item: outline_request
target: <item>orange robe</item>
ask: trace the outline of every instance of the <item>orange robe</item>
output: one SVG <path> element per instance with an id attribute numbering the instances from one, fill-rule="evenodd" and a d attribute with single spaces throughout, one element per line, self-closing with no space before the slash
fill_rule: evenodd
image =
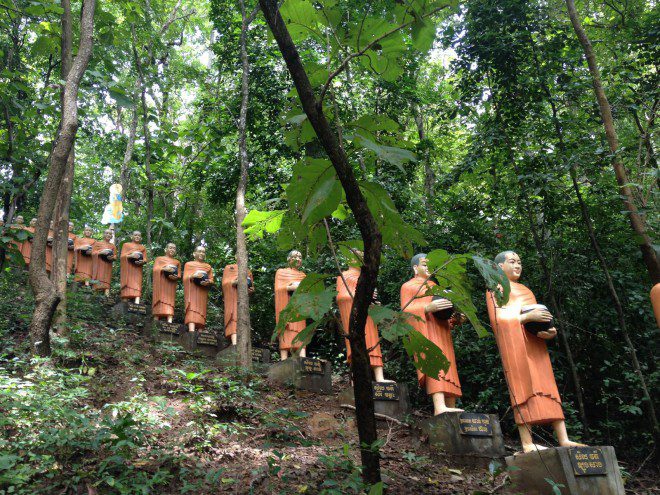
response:
<path id="1" fill-rule="evenodd" d="M 169 272 L 163 272 L 164 268 L 169 265 L 175 265 L 178 270 L 178 276 L 181 277 L 181 264 L 177 259 L 166 256 L 162 256 L 155 259 L 153 269 L 153 285 L 152 308 L 152 316 L 163 317 L 173 316 L 175 312 L 175 308 L 176 290 L 178 281 L 168 279 Z"/>
<path id="2" fill-rule="evenodd" d="M 337 302 L 339 309 L 342 323 L 345 332 L 349 333 L 350 315 L 353 303 L 352 293 L 354 296 L 361 270 L 356 267 L 351 267 L 342 273 L 346 281 L 347 287 L 341 277 L 337 277 Z M 373 367 L 382 367 L 383 363 L 381 349 L 378 342 L 379 340 L 378 330 L 371 317 L 367 317 L 365 328 L 366 347 L 369 349 L 374 348 L 369 352 L 370 364 Z M 350 341 L 345 338 L 345 343 L 347 351 L 347 362 L 351 364 L 351 354 Z"/>
<path id="3" fill-rule="evenodd" d="M 76 237 L 74 247 L 74 251 L 76 258 L 76 262 L 74 280 L 77 282 L 85 282 L 91 280 L 93 277 L 93 259 L 91 255 L 83 255 L 81 251 L 83 247 L 90 246 L 94 246 L 97 241 L 96 239 L 84 237 Z"/>
<path id="4" fill-rule="evenodd" d="M 104 290 L 109 289 L 112 277 L 112 273 L 113 263 L 104 260 L 98 255 L 102 250 L 111 249 L 114 255 L 116 256 L 116 248 L 114 244 L 102 240 L 96 242 L 93 246 L 92 254 L 93 264 L 93 277 L 97 282 L 94 286 L 94 290 Z"/>
<path id="5" fill-rule="evenodd" d="M 225 335 L 227 338 L 237 333 L 238 292 L 237 286 L 232 283 L 238 279 L 238 269 L 237 264 L 231 264 L 224 267 L 222 280 L 222 284 L 224 307 L 224 315 Z M 253 277 L 252 272 L 248 269 L 248 277 L 253 282 Z"/>
<path id="6" fill-rule="evenodd" d="M 424 296 L 429 287 L 436 286 L 435 282 L 430 280 L 426 281 L 426 287 L 419 289 L 424 283 L 427 277 L 415 277 L 401 286 L 401 307 L 403 308 L 411 299 L 416 298 L 404 310 L 419 317 L 422 321 L 413 318 L 409 319 L 410 324 L 425 337 L 435 343 L 441 350 L 451 365 L 447 372 L 440 371 L 438 378 L 425 375 L 417 370 L 419 385 L 425 387 L 427 394 L 442 393 L 451 397 L 461 397 L 462 395 L 451 332 L 453 324 L 448 320 L 441 320 L 432 313 L 426 313 L 424 309 L 428 304 L 432 302 L 433 296 Z"/>
<path id="7" fill-rule="evenodd" d="M 47 273 L 50 273 L 52 269 L 53 256 L 53 252 L 52 245 L 47 243 L 46 248 L 46 256 L 45 260 L 46 268 Z M 50 230 L 49 230 L 47 236 L 49 238 L 53 238 L 53 241 L 55 236 L 54 231 Z"/>
<path id="8" fill-rule="evenodd" d="M 279 314 L 287 306 L 292 294 L 287 288 L 291 282 L 300 282 L 307 276 L 302 271 L 291 268 L 281 268 L 276 271 L 275 278 L 274 292 L 275 302 L 275 313 L 276 323 L 279 323 Z M 285 329 L 279 336 L 279 346 L 280 350 L 296 350 L 301 348 L 302 343 L 298 342 L 292 343 L 297 334 L 305 328 L 307 324 L 305 320 L 287 323 Z"/>
<path id="9" fill-rule="evenodd" d="M 130 242 L 125 242 L 122 247 L 120 257 L 120 285 L 121 283 L 120 295 L 121 299 L 134 299 L 142 296 L 143 275 L 143 269 L 142 265 L 137 265 L 128 259 L 128 255 L 137 251 L 142 253 L 144 261 L 147 261 L 146 248 L 141 244 Z"/>
<path id="10" fill-rule="evenodd" d="M 71 274 L 73 267 L 74 256 L 75 242 L 77 238 L 77 236 L 76 235 L 72 233 L 68 233 L 68 239 L 72 239 L 73 241 L 73 248 L 69 249 L 68 245 L 67 248 L 67 274 Z"/>
<path id="11" fill-rule="evenodd" d="M 660 283 L 655 284 L 650 293 L 650 296 L 654 313 L 658 327 L 660 328 Z"/>
<path id="12" fill-rule="evenodd" d="M 35 231 L 35 227 L 26 227 L 25 230 L 29 233 L 29 238 L 25 241 L 23 243 L 21 247 L 21 252 L 24 258 L 26 265 L 29 266 L 31 260 L 32 244 L 33 240 L 32 239 L 34 235 Z"/>
<path id="13" fill-rule="evenodd" d="M 201 270 L 208 273 L 208 281 L 213 282 L 213 269 L 209 264 L 195 261 L 189 261 L 184 266 L 183 278 L 185 309 L 185 317 L 184 324 L 195 323 L 197 328 L 202 328 L 206 326 L 206 322 L 208 298 L 209 287 L 200 286 L 193 281 L 192 275 Z"/>
<path id="14" fill-rule="evenodd" d="M 564 419 L 560 398 L 546 344 L 544 340 L 524 330 L 519 320 L 521 308 L 523 306 L 537 303 L 536 298 L 529 288 L 519 283 L 511 282 L 511 294 L 505 307 L 498 307 L 492 293 L 487 292 L 487 303 L 490 320 L 500 353 L 508 386 L 516 424 L 544 424 Z"/>

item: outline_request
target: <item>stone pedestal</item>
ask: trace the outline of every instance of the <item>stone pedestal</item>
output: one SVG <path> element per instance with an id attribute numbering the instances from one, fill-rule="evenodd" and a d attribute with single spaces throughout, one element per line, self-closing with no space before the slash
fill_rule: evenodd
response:
<path id="1" fill-rule="evenodd" d="M 407 385 L 387 382 L 383 383 L 373 382 L 374 394 L 373 393 L 375 412 L 377 418 L 386 420 L 392 418 L 402 422 L 411 411 L 408 389 Z M 339 400 L 340 406 L 355 409 L 354 392 L 354 387 L 348 387 L 339 394 Z"/>
<path id="2" fill-rule="evenodd" d="M 133 301 L 121 300 L 112 306 L 111 313 L 114 317 L 121 318 L 130 324 L 136 327 L 141 333 L 146 334 L 150 333 L 152 328 L 152 321 L 149 309 L 145 304 L 135 304 Z"/>
<path id="3" fill-rule="evenodd" d="M 238 357 L 235 345 L 231 345 L 231 344 L 218 352 L 216 356 L 216 363 L 220 369 L 238 365 Z M 253 346 L 252 349 L 252 361 L 254 370 L 260 372 L 265 372 L 270 363 L 270 349 Z"/>
<path id="4" fill-rule="evenodd" d="M 180 340 L 182 347 L 190 352 L 194 352 L 205 355 L 209 357 L 215 357 L 218 351 L 217 337 L 214 331 L 205 329 L 197 330 L 194 332 L 190 332 L 187 328 L 183 328 Z"/>
<path id="5" fill-rule="evenodd" d="M 491 459 L 504 457 L 506 453 L 500 425 L 497 415 L 491 414 L 460 412 L 449 412 L 420 421 L 419 425 L 424 434 L 428 435 L 429 443 L 432 448 L 443 451 L 454 456 L 461 462 L 471 465 L 487 465 Z"/>
<path id="6" fill-rule="evenodd" d="M 511 492 L 529 495 L 553 495 L 553 486 L 545 478 L 551 479 L 556 485 L 562 495 L 624 495 L 624 488 L 615 452 L 612 446 L 582 447 L 576 448 L 560 447 L 506 457 L 506 462 L 511 480 Z"/>
<path id="7" fill-rule="evenodd" d="M 283 385 L 291 385 L 297 388 L 323 394 L 332 394 L 331 372 L 332 372 L 330 361 L 312 358 L 291 357 L 285 360 L 275 363 L 268 369 L 268 379 L 273 382 Z"/>
<path id="8" fill-rule="evenodd" d="M 176 343 L 178 344 L 180 341 L 180 336 L 184 333 L 185 329 L 184 325 L 175 322 L 169 323 L 165 320 L 161 320 L 157 322 L 154 322 L 157 330 L 157 334 L 156 338 L 160 341 Z"/>

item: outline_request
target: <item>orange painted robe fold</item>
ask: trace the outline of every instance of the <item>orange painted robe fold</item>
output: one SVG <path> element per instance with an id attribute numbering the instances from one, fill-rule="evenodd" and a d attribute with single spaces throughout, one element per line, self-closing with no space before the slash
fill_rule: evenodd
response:
<path id="1" fill-rule="evenodd" d="M 205 327 L 206 323 L 208 298 L 209 287 L 204 287 L 197 284 L 192 280 L 192 275 L 199 271 L 204 271 L 208 273 L 208 280 L 214 282 L 212 267 L 206 263 L 194 261 L 189 261 L 184 265 L 183 280 L 184 290 L 185 312 L 184 324 L 194 323 L 197 329 Z"/>
<path id="2" fill-rule="evenodd" d="M 490 320 L 499 350 L 508 386 L 516 424 L 542 424 L 564 419 L 560 398 L 546 344 L 544 340 L 524 330 L 519 318 L 522 305 L 536 304 L 536 298 L 529 288 L 519 283 L 511 282 L 511 294 L 505 307 L 498 307 L 492 293 L 487 292 L 487 303 Z"/>
<path id="3" fill-rule="evenodd" d="M 306 275 L 302 271 L 292 268 L 281 268 L 276 271 L 274 287 L 275 307 L 275 313 L 276 323 L 278 323 L 280 313 L 286 306 L 291 298 L 292 294 L 287 288 L 290 283 L 302 281 Z M 279 336 L 279 350 L 299 350 L 302 346 L 301 342 L 293 342 L 294 338 L 306 327 L 306 320 L 287 323 L 285 329 Z"/>
<path id="4" fill-rule="evenodd" d="M 92 254 L 93 264 L 93 274 L 92 278 L 98 282 L 94 285 L 94 290 L 104 290 L 109 289 L 112 277 L 112 273 L 113 263 L 104 260 L 98 255 L 102 250 L 111 249 L 114 255 L 116 256 L 116 246 L 113 244 L 102 240 L 96 242 L 93 246 Z"/>
<path id="5" fill-rule="evenodd" d="M 46 256 L 45 260 L 46 268 L 47 273 L 50 273 L 52 269 L 53 256 L 53 252 L 52 245 L 47 243 L 46 248 Z M 50 230 L 49 229 L 47 237 L 49 238 L 53 238 L 54 240 L 55 233 L 54 235 L 54 231 Z"/>
<path id="6" fill-rule="evenodd" d="M 68 239 L 74 240 L 72 249 L 67 246 L 67 274 L 72 273 L 74 260 L 74 256 L 75 244 L 77 237 L 74 233 L 68 233 Z"/>
<path id="7" fill-rule="evenodd" d="M 337 303 L 339 308 L 342 324 L 345 332 L 349 333 L 350 317 L 353 301 L 351 294 L 355 295 L 358 279 L 361 272 L 360 268 L 355 267 L 351 267 L 342 273 L 348 287 L 344 283 L 341 276 L 337 278 Z M 383 367 L 382 353 L 380 348 L 378 330 L 371 317 L 368 316 L 365 327 L 365 337 L 367 349 L 373 349 L 369 351 L 370 365 L 373 367 Z M 347 353 L 347 362 L 351 364 L 351 354 L 350 341 L 345 338 L 345 342 Z"/>
<path id="8" fill-rule="evenodd" d="M 238 279 L 238 269 L 236 264 L 225 265 L 222 278 L 222 285 L 224 308 L 224 315 L 225 337 L 229 337 L 237 333 L 238 289 L 232 283 Z M 248 269 L 248 277 L 253 282 L 253 277 L 252 272 Z"/>
<path id="9" fill-rule="evenodd" d="M 435 343 L 442 351 L 451 364 L 447 372 L 440 371 L 438 378 L 425 375 L 418 370 L 418 380 L 421 387 L 425 387 L 427 394 L 442 393 L 448 396 L 458 397 L 462 396 L 461 387 L 457 370 L 454 348 L 451 333 L 453 324 L 448 320 L 441 320 L 432 313 L 426 313 L 424 309 L 434 299 L 431 295 L 425 296 L 427 289 L 436 285 L 432 280 L 426 281 L 426 277 L 415 277 L 401 286 L 401 305 L 402 309 L 411 299 L 415 299 L 406 307 L 405 312 L 416 315 L 422 321 L 412 318 L 408 321 L 413 327 L 428 339 Z"/>
<path id="10" fill-rule="evenodd" d="M 32 244 L 32 239 L 34 235 L 35 231 L 35 227 L 26 227 L 25 230 L 29 233 L 29 238 L 25 241 L 23 243 L 21 247 L 21 252 L 23 256 L 25 263 L 29 266 L 31 260 Z"/>
<path id="11" fill-rule="evenodd" d="M 161 256 L 154 259 L 153 275 L 152 316 L 163 317 L 173 316 L 175 312 L 176 291 L 178 280 L 170 280 L 168 277 L 169 273 L 163 270 L 169 265 L 173 265 L 177 267 L 179 277 L 181 277 L 181 264 L 177 259 L 166 256 Z"/>
<path id="12" fill-rule="evenodd" d="M 141 252 L 143 256 L 143 260 L 147 261 L 146 247 L 141 244 L 132 242 L 127 242 L 122 245 L 120 257 L 120 285 L 121 283 L 120 296 L 123 299 L 134 299 L 142 296 L 143 275 L 143 267 L 132 262 L 127 256 L 135 252 Z"/>
<path id="13" fill-rule="evenodd" d="M 96 239 L 84 237 L 77 237 L 74 242 L 74 252 L 76 259 L 74 279 L 77 282 L 85 282 L 91 280 L 93 277 L 93 259 L 92 255 L 85 255 L 80 251 L 87 246 L 94 246 L 97 241 Z"/>
<path id="14" fill-rule="evenodd" d="M 660 283 L 655 284 L 650 293 L 650 297 L 654 313 L 658 327 L 660 328 Z"/>

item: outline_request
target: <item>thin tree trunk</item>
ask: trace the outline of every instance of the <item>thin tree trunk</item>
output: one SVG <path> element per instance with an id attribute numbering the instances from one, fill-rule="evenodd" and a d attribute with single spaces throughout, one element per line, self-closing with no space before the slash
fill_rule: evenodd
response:
<path id="1" fill-rule="evenodd" d="M 251 368 L 252 364 L 251 353 L 251 329 L 249 307 L 249 296 L 247 283 L 248 273 L 248 256 L 246 239 L 242 223 L 246 216 L 245 197 L 248 180 L 249 160 L 247 149 L 247 113 L 249 101 L 249 63 L 247 49 L 247 39 L 249 23 L 244 0 L 239 0 L 242 18 L 240 41 L 240 55 L 242 71 L 241 80 L 241 104 L 238 125 L 239 143 L 240 175 L 236 195 L 236 236 L 237 242 L 236 257 L 238 272 L 237 290 L 238 294 L 237 323 L 237 344 L 238 358 L 240 366 L 246 368 Z"/>
<path id="2" fill-rule="evenodd" d="M 361 191 L 347 156 L 341 147 L 323 112 L 322 106 L 317 99 L 285 23 L 279 12 L 277 0 L 260 0 L 261 9 L 274 36 L 294 82 L 304 110 L 321 143 L 332 163 L 345 192 L 348 204 L 354 215 L 364 243 L 364 262 L 356 289 L 349 323 L 349 340 L 353 357 L 351 367 L 354 385 L 356 413 L 363 473 L 366 482 L 374 484 L 380 481 L 380 466 L 378 449 L 375 444 L 377 437 L 370 364 L 365 339 L 365 325 L 379 269 L 382 241 L 381 233 Z"/>
<path id="3" fill-rule="evenodd" d="M 60 190 L 60 185 L 65 174 L 68 161 L 78 127 L 78 115 L 77 102 L 79 86 L 92 54 L 93 41 L 94 15 L 96 0 L 85 0 L 82 5 L 80 40 L 77 54 L 65 82 L 62 109 L 61 124 L 51 152 L 48 174 L 40 202 L 37 218 L 37 223 L 33 244 L 29 275 L 29 280 L 35 299 L 35 307 L 30 327 L 30 335 L 32 352 L 43 357 L 50 354 L 50 342 L 49 331 L 53 315 L 60 298 L 56 287 L 48 277 L 45 265 L 46 242 L 49 226 Z"/>
<path id="4" fill-rule="evenodd" d="M 54 283 L 60 299 L 55 316 L 54 326 L 59 326 L 66 321 L 66 288 L 67 276 L 66 272 L 68 251 L 68 228 L 70 204 L 75 165 L 75 138 L 67 160 L 66 168 L 59 190 L 53 218 L 54 228 L 54 235 L 51 279 Z M 61 77 L 64 81 L 70 71 L 73 59 L 72 47 L 73 41 L 72 36 L 73 30 L 70 0 L 66 0 L 62 2 L 63 11 L 62 16 L 61 55 Z M 63 106 L 64 91 L 61 93 L 61 103 Z"/>
<path id="5" fill-rule="evenodd" d="M 583 48 L 591 75 L 595 94 L 598 104 L 612 158 L 612 162 L 621 197 L 628 215 L 631 226 L 636 238 L 651 281 L 653 285 L 660 283 L 660 264 L 651 240 L 647 233 L 644 220 L 638 212 L 630 186 L 626 171 L 617 153 L 619 148 L 618 139 L 609 102 L 604 90 L 592 45 L 585 31 L 582 26 L 573 0 L 566 0 L 567 7 L 570 19 L 578 39 Z"/>
<path id="6" fill-rule="evenodd" d="M 570 345 L 568 340 L 567 329 L 563 322 L 564 320 L 555 296 L 552 274 L 538 230 L 526 192 L 525 193 L 525 201 L 531 233 L 539 256 L 539 260 L 545 281 L 547 290 L 546 294 L 549 301 L 550 307 L 552 314 L 556 316 L 555 322 L 558 327 L 558 333 L 566 354 L 570 369 L 576 397 L 584 434 L 588 434 L 588 422 L 581 382 Z"/>
<path id="7" fill-rule="evenodd" d="M 423 147 L 422 158 L 422 162 L 424 166 L 424 198 L 423 198 L 427 213 L 427 223 L 431 224 L 435 217 L 432 200 L 434 196 L 435 176 L 432 169 L 430 159 L 430 155 L 426 140 L 426 135 L 424 125 L 424 117 L 421 109 L 418 104 L 415 104 L 413 109 L 414 113 L 414 118 L 418 132 L 418 136 L 420 143 Z"/>
<path id="8" fill-rule="evenodd" d="M 129 165 L 133 157 L 134 147 L 136 138 L 136 134 L 138 119 L 137 90 L 134 95 L 134 103 L 131 120 L 129 127 L 129 133 L 121 168 L 120 181 L 122 188 L 122 193 L 124 198 L 128 197 L 129 181 L 130 174 Z"/>

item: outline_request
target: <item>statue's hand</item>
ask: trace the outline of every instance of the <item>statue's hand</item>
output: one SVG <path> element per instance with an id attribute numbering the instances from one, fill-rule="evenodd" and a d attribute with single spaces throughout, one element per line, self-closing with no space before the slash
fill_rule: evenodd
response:
<path id="1" fill-rule="evenodd" d="M 553 327 L 549 329 L 550 330 L 540 332 L 536 335 L 539 337 L 545 340 L 550 340 L 557 336 L 557 332 L 556 328 Z"/>
<path id="2" fill-rule="evenodd" d="M 300 284 L 300 282 L 296 281 L 295 282 L 291 282 L 288 286 L 288 290 L 291 291 L 295 291 L 298 287 Z"/>
<path id="3" fill-rule="evenodd" d="M 168 279 L 174 281 L 179 280 L 179 277 L 170 273 L 170 274 L 167 275 Z"/>
<path id="4" fill-rule="evenodd" d="M 550 312 L 546 310 L 535 309 L 525 314 L 521 315 L 520 320 L 522 324 L 530 322 L 550 322 L 553 318 Z"/>
<path id="5" fill-rule="evenodd" d="M 237 287 L 238 283 L 238 280 L 234 280 L 232 283 L 233 288 L 234 287 Z"/>
<path id="6" fill-rule="evenodd" d="M 248 287 L 248 294 L 251 295 L 255 292 L 255 290 L 253 286 L 252 287 Z"/>
<path id="7" fill-rule="evenodd" d="M 209 280 L 204 280 L 200 282 L 200 285 L 205 286 L 209 286 L 213 283 Z"/>
<path id="8" fill-rule="evenodd" d="M 453 304 L 447 299 L 438 299 L 428 304 L 425 308 L 425 312 L 430 313 L 439 311 L 453 307 Z"/>

